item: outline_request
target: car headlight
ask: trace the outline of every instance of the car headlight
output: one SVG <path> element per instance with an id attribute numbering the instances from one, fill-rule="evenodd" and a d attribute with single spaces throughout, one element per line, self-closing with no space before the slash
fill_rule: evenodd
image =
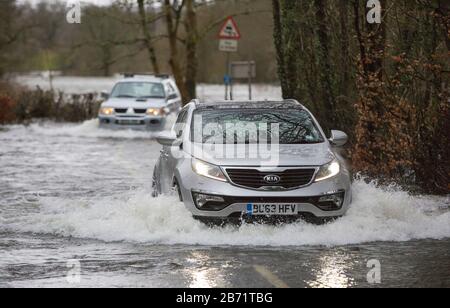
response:
<path id="1" fill-rule="evenodd" d="M 152 116 L 162 116 L 166 115 L 166 111 L 165 108 L 148 108 L 146 114 Z"/>
<path id="2" fill-rule="evenodd" d="M 340 165 L 339 163 L 336 159 L 334 160 L 328 164 L 321 166 L 316 176 L 315 181 L 316 182 L 322 181 L 334 177 L 340 173 Z"/>
<path id="3" fill-rule="evenodd" d="M 217 166 L 192 158 L 192 168 L 195 173 L 201 176 L 224 182 L 227 182 L 227 180 L 221 169 Z"/>
<path id="4" fill-rule="evenodd" d="M 99 114 L 104 115 L 113 115 L 115 112 L 114 108 L 109 108 L 105 107 L 107 108 L 100 108 L 99 113 Z"/>

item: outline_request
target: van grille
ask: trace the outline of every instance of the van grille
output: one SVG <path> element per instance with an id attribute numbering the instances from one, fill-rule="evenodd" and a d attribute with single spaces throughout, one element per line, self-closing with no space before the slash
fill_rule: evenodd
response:
<path id="1" fill-rule="evenodd" d="M 275 187 L 283 189 L 291 189 L 304 186 L 312 182 L 316 169 L 312 168 L 307 168 L 305 169 L 289 169 L 282 172 L 264 172 L 254 169 L 226 169 L 227 174 L 232 182 L 237 185 L 254 189 L 260 189 L 264 187 Z M 268 176 L 279 176 L 279 182 L 275 183 L 270 183 L 264 179 Z"/>

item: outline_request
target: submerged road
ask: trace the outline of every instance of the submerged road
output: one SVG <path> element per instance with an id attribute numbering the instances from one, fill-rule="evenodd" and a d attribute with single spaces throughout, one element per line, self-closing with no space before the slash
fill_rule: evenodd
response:
<path id="1" fill-rule="evenodd" d="M 395 188 L 382 189 L 361 180 L 355 181 L 355 200 L 347 216 L 329 225 L 315 226 L 300 222 L 292 225 L 274 226 L 246 225 L 239 227 L 209 228 L 192 219 L 182 205 L 173 197 L 150 198 L 151 175 L 160 147 L 148 133 L 100 131 L 95 120 L 78 125 L 34 124 L 28 127 L 12 126 L 0 128 L 0 287 L 366 287 L 450 287 L 450 203 L 448 198 L 413 197 Z M 379 285 L 367 280 L 371 264 L 381 264 Z"/>

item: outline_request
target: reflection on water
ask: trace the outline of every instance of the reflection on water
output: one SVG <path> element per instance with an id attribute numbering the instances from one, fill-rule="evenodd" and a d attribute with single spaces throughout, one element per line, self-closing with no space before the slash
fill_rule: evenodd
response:
<path id="1" fill-rule="evenodd" d="M 348 275 L 348 264 L 352 262 L 348 256 L 338 252 L 335 252 L 330 255 L 325 255 L 320 257 L 318 261 L 318 269 L 314 272 L 315 278 L 311 281 L 307 282 L 309 287 L 320 288 L 346 288 L 354 286 L 354 279 Z"/>
<path id="2" fill-rule="evenodd" d="M 192 279 L 189 286 L 191 288 L 213 288 L 218 286 L 214 283 L 216 282 L 209 278 L 213 276 L 215 269 L 206 269 L 198 271 L 195 270 L 195 269 L 191 269 L 187 272 L 190 272 L 191 278 Z"/>
<path id="3" fill-rule="evenodd" d="M 207 253 L 199 251 L 191 252 L 191 256 L 186 261 L 190 263 L 197 266 L 193 266 L 185 270 L 186 275 L 188 279 L 190 288 L 217 288 L 226 286 L 226 282 L 223 273 L 221 269 L 210 265 L 210 257 Z"/>

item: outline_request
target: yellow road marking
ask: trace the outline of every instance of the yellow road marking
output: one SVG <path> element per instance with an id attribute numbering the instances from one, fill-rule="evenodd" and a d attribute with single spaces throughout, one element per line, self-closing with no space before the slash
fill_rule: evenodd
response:
<path id="1" fill-rule="evenodd" d="M 271 284 L 275 287 L 278 288 L 289 288 L 289 286 L 278 277 L 270 271 L 270 270 L 263 266 L 258 265 L 254 265 L 253 267 L 255 271 L 261 275 L 264 278 Z"/>

